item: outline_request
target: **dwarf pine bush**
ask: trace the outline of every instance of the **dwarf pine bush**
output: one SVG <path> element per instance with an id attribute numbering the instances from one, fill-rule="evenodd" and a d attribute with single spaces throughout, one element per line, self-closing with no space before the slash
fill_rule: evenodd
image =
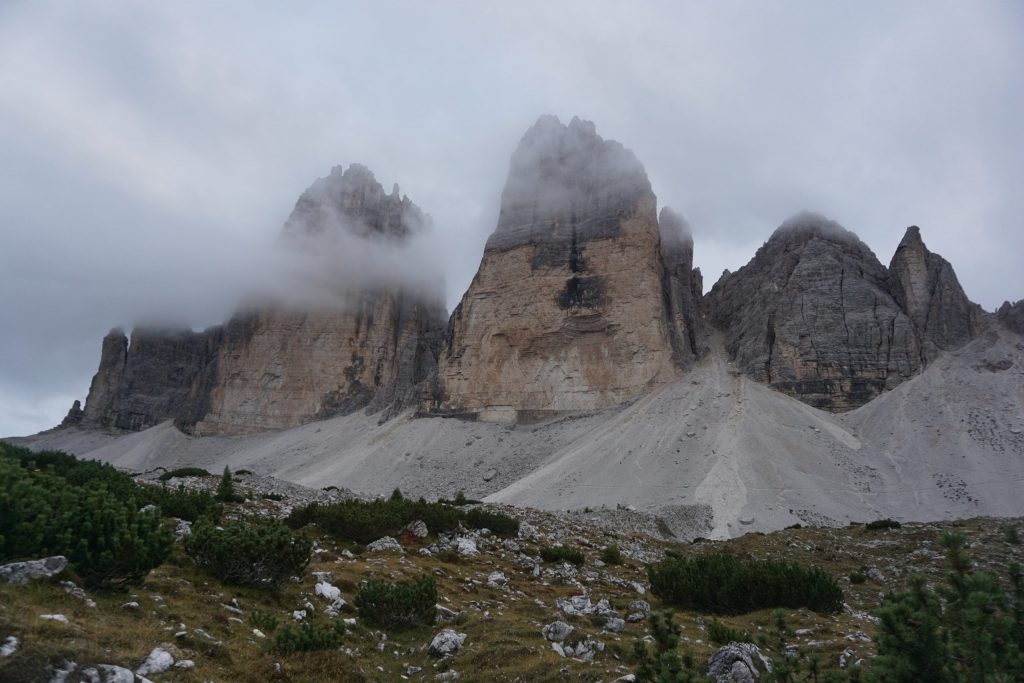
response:
<path id="1" fill-rule="evenodd" d="M 546 562 L 567 562 L 577 566 L 583 566 L 585 559 L 583 554 L 580 550 L 566 546 L 557 545 L 555 546 L 545 546 L 540 549 L 540 556 Z"/>
<path id="2" fill-rule="evenodd" d="M 743 561 L 730 555 L 710 554 L 689 558 L 671 556 L 656 564 L 647 567 L 652 592 L 669 605 L 716 614 L 740 614 L 771 607 L 807 608 L 818 612 L 833 613 L 842 610 L 843 594 L 836 581 L 819 567 L 808 567 L 792 562 L 770 560 L 756 561 Z"/>
<path id="3" fill-rule="evenodd" d="M 424 575 L 413 581 L 393 583 L 376 580 L 369 581 L 357 593 L 354 603 L 362 619 L 369 623 L 388 630 L 398 630 L 433 624 L 436 616 L 437 591 L 435 578 L 428 575 Z"/>
<path id="4" fill-rule="evenodd" d="M 279 654 L 286 654 L 333 649 L 338 647 L 342 644 L 345 633 L 344 622 L 336 621 L 326 626 L 322 626 L 314 623 L 306 622 L 296 626 L 288 625 L 282 628 L 275 636 L 272 650 Z"/>
<path id="5" fill-rule="evenodd" d="M 357 500 L 343 501 L 326 505 L 312 504 L 294 509 L 285 522 L 293 528 L 300 528 L 313 522 L 322 530 L 341 540 L 366 544 L 385 536 L 395 536 L 406 525 L 415 520 L 423 521 L 431 532 L 435 533 L 455 531 L 462 525 L 472 528 L 487 528 L 500 535 L 513 535 L 518 532 L 519 521 L 507 515 L 477 509 L 465 511 L 441 502 L 414 501 L 394 496 L 387 500 L 363 501 Z"/>
<path id="6" fill-rule="evenodd" d="M 277 588 L 292 576 L 301 573 L 310 561 L 312 542 L 304 535 L 295 536 L 288 527 L 274 519 L 253 518 L 219 527 L 205 518 L 195 526 L 185 542 L 186 551 L 197 565 L 213 574 L 225 583 L 250 586 L 272 590 Z"/>
<path id="7" fill-rule="evenodd" d="M 599 558 L 602 562 L 612 565 L 620 565 L 624 563 L 625 559 L 621 552 L 620 548 L 615 544 L 610 544 L 601 551 Z"/>
<path id="8" fill-rule="evenodd" d="M 222 511 L 222 506 L 210 493 L 200 490 L 189 490 L 180 485 L 176 488 L 171 488 L 164 486 L 140 486 L 138 502 L 143 505 L 150 504 L 157 506 L 165 517 L 171 517 L 183 519 L 192 522 L 196 522 L 202 517 L 210 517 L 218 520 Z"/>
<path id="9" fill-rule="evenodd" d="M 879 530 L 898 529 L 902 526 L 900 522 L 888 518 L 884 519 L 876 520 L 865 524 L 865 530 Z"/>
<path id="10" fill-rule="evenodd" d="M 159 481 L 166 482 L 173 478 L 190 477 L 201 477 L 212 476 L 204 469 L 196 467 L 183 467 L 163 472 L 158 478 Z"/>
<path id="11" fill-rule="evenodd" d="M 469 528 L 480 529 L 485 528 L 500 536 L 515 536 L 519 532 L 520 521 L 507 515 L 477 508 L 469 510 L 464 513 L 464 522 Z"/>
<path id="12" fill-rule="evenodd" d="M 62 554 L 90 588 L 113 588 L 141 582 L 151 569 L 161 564 L 168 557 L 173 545 L 173 533 L 164 526 L 158 509 L 140 510 L 139 489 L 128 476 L 107 465 L 89 461 L 80 461 L 67 454 L 56 452 L 34 453 L 26 449 L 0 444 L 0 562 Z"/>

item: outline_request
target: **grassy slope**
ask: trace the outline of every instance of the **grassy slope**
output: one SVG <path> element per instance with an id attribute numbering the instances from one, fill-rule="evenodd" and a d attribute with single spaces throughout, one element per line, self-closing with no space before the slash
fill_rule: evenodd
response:
<path id="1" fill-rule="evenodd" d="M 319 551 L 299 582 L 289 583 L 276 595 L 223 585 L 195 569 L 179 546 L 168 563 L 151 573 L 142 587 L 125 594 L 92 594 L 98 605 L 92 609 L 54 583 L 35 583 L 27 587 L 0 586 L 0 641 L 13 634 L 23 642 L 15 656 L 0 660 L 0 679 L 8 682 L 39 680 L 47 664 L 69 659 L 84 665 L 109 662 L 135 669 L 154 646 L 165 646 L 178 658 L 194 659 L 197 668 L 187 671 L 172 670 L 155 678 L 160 681 L 399 681 L 409 664 L 424 669 L 410 679 L 429 680 L 437 672 L 455 668 L 464 681 L 558 680 L 566 667 L 568 680 L 609 681 L 631 670 L 627 655 L 634 639 L 646 635 L 646 623 L 628 624 L 623 634 L 601 633 L 601 620 L 565 617 L 557 612 L 554 599 L 579 594 L 579 588 L 552 576 L 534 578 L 528 570 L 516 568 L 500 545 L 476 558 L 450 563 L 416 554 L 362 554 L 349 561 L 339 554 L 346 546 L 318 536 Z M 901 530 L 869 532 L 859 528 L 789 530 L 767 535 L 752 534 L 729 541 L 675 547 L 685 553 L 704 552 L 709 546 L 755 557 L 782 557 L 820 565 L 838 578 L 866 567 L 878 567 L 886 579 L 851 587 L 843 578 L 848 603 L 855 612 L 874 611 L 883 593 L 900 586 L 907 571 L 925 572 L 934 581 L 945 572 L 944 563 L 922 551 L 936 551 L 942 530 L 956 525 L 967 536 L 980 567 L 1000 571 L 1012 559 L 1021 560 L 1021 547 L 1006 544 L 1002 532 L 1006 520 L 978 519 L 964 522 L 904 526 Z M 329 571 L 350 603 L 360 581 L 370 578 L 401 579 L 427 572 L 435 574 L 441 603 L 465 614 L 454 628 L 469 635 L 461 652 L 440 662 L 427 656 L 426 646 L 440 627 L 424 628 L 386 636 L 358 625 L 350 629 L 341 650 L 281 656 L 268 651 L 268 641 L 255 637 L 247 618 L 256 609 L 275 614 L 283 626 L 308 599 L 318 608 L 313 620 L 324 624 L 323 600 L 313 595 L 313 571 Z M 857 614 L 819 615 L 801 610 L 787 615 L 793 629 L 812 629 L 813 633 L 789 638 L 795 645 L 816 642 L 825 662 L 834 664 L 843 650 L 850 648 L 859 657 L 871 656 L 873 644 L 855 638 L 859 631 L 873 636 L 873 623 Z M 591 664 L 560 658 L 541 637 L 541 626 L 561 617 L 577 627 L 576 635 L 590 635 L 607 643 L 607 650 Z M 594 567 L 601 547 L 614 537 L 585 524 L 568 530 L 588 559 L 584 569 L 646 583 L 642 563 L 632 560 L 619 567 Z M 657 599 L 599 580 L 586 583 L 593 601 L 607 597 L 624 616 L 627 602 L 641 597 L 659 608 Z M 680 613 L 684 641 L 700 658 L 712 653 L 698 613 Z M 764 611 L 720 621 L 755 634 L 770 625 L 769 612 Z M 670 545 L 639 537 L 613 538 L 625 549 L 657 551 Z M 567 532 L 557 517 L 530 513 L 542 532 Z M 488 587 L 485 577 L 494 570 L 504 571 L 510 581 L 507 588 Z M 39 619 L 43 613 L 65 613 L 69 626 Z M 220 606 L 235 598 L 243 611 L 240 616 Z M 524 552 L 537 556 L 541 542 L 522 542 Z M 194 633 L 201 628 L 221 643 L 209 643 Z M 121 604 L 133 600 L 141 604 L 138 610 L 124 609 Z"/>

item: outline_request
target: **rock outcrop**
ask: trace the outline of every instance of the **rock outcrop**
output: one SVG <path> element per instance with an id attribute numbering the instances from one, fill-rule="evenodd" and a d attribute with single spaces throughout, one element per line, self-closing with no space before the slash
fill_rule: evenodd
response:
<path id="1" fill-rule="evenodd" d="M 1008 301 L 1004 302 L 1000 308 L 996 311 L 996 317 L 1004 326 L 1020 335 L 1024 336 L 1024 299 L 1023 299 L 1012 304 Z"/>
<path id="2" fill-rule="evenodd" d="M 267 305 L 238 313 L 227 324 L 202 331 L 135 328 L 130 341 L 120 329 L 112 330 L 103 341 L 100 367 L 92 383 L 82 418 L 83 425 L 138 431 L 172 418 L 179 427 L 194 434 L 235 434 L 290 426 L 366 408 L 385 417 L 415 403 L 424 383 L 435 374 L 445 320 L 440 288 L 413 288 L 376 281 L 361 288 L 358 282 L 333 283 L 326 273 L 327 296 L 307 304 Z M 354 165 L 345 170 L 338 166 L 303 193 L 284 227 L 284 248 L 310 252 L 351 244 L 353 240 L 398 245 L 427 228 L 429 220 L 397 187 L 388 195 L 365 167 Z"/>
<path id="3" fill-rule="evenodd" d="M 193 399 L 193 384 L 215 355 L 219 334 L 216 328 L 199 334 L 188 329 L 174 329 L 138 327 L 132 332 L 130 341 L 121 329 L 115 327 L 103 340 L 100 367 L 92 382 L 82 417 L 83 424 L 130 431 L 145 429 L 171 418 L 176 418 L 188 409 Z"/>
<path id="4" fill-rule="evenodd" d="M 821 216 L 803 212 L 785 222 L 757 252 L 751 262 L 736 272 L 724 274 L 710 292 L 708 304 L 714 323 L 724 332 L 726 348 L 738 368 L 755 379 L 817 407 L 835 411 L 855 408 L 919 371 L 921 364 L 921 351 L 912 321 L 890 294 L 888 271 L 855 235 Z"/>
<path id="5" fill-rule="evenodd" d="M 751 262 L 735 273 L 725 273 L 709 294 L 707 303 L 713 322 L 724 332 L 726 348 L 741 372 L 817 407 L 833 411 L 849 410 L 863 404 L 916 373 L 942 350 L 956 349 L 977 336 L 981 328 L 983 311 L 967 299 L 948 261 L 926 249 L 917 226 L 908 229 L 887 270 L 854 234 L 818 215 L 803 212 L 785 222 L 758 251 Z"/>
<path id="6" fill-rule="evenodd" d="M 663 262 L 655 196 L 639 160 L 619 143 L 600 138 L 591 123 L 574 118 L 566 127 L 553 116 L 544 116 L 525 134 L 511 160 L 496 231 L 489 237 L 478 272 L 450 320 L 437 389 L 430 398 L 431 411 L 472 415 L 487 420 L 510 421 L 553 412 L 591 410 L 627 401 L 674 377 L 679 362 L 698 354 L 702 342 L 689 340 L 697 331 L 693 316 L 692 247 L 680 234 L 673 252 Z"/>
<path id="7" fill-rule="evenodd" d="M 968 300 L 950 263 L 940 256 L 929 251 L 922 240 L 918 226 L 911 226 L 907 230 L 892 259 L 889 268 L 892 295 L 910 318 L 920 341 L 925 361 L 933 359 L 939 351 L 959 348 L 976 336 L 980 330 L 983 313 L 980 307 Z"/>
<path id="8" fill-rule="evenodd" d="M 682 216 L 665 206 L 659 214 L 659 228 L 663 265 L 666 279 L 663 283 L 663 292 L 666 297 L 666 308 L 670 322 L 670 335 L 674 357 L 679 365 L 685 367 L 707 352 L 708 346 L 704 325 L 703 294 L 703 280 L 700 270 L 693 268 L 693 241 L 688 224 Z"/>

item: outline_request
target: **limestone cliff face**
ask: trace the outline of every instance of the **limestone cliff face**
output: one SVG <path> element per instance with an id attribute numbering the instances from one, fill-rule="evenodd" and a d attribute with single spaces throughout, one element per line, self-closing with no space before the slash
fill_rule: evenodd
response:
<path id="1" fill-rule="evenodd" d="M 226 335 L 217 353 L 205 414 L 193 425 L 193 434 L 232 434 L 286 427 L 367 408 L 375 398 L 378 409 L 405 407 L 415 402 L 414 387 L 428 378 L 435 365 L 445 314 L 440 305 L 418 300 L 400 291 L 365 292 L 360 300 L 340 310 L 288 311 L 263 311 L 238 317 L 227 326 L 234 333 Z"/>
<path id="2" fill-rule="evenodd" d="M 784 223 L 758 251 L 751 262 L 736 272 L 723 275 L 710 292 L 708 303 L 713 321 L 724 332 L 726 347 L 740 371 L 817 407 L 835 411 L 854 408 L 916 373 L 921 368 L 921 351 L 912 321 L 890 294 L 887 270 L 855 235 L 818 215 L 803 213 Z"/>
<path id="3" fill-rule="evenodd" d="M 193 434 L 232 434 L 286 427 L 366 408 L 385 417 L 414 404 L 423 385 L 435 372 L 445 321 L 441 290 L 372 284 L 362 288 L 350 282 L 334 290 L 329 281 L 323 300 L 299 306 L 267 306 L 237 314 L 226 325 L 201 332 L 135 329 L 130 344 L 121 330 L 112 331 L 104 340 L 99 371 L 93 381 L 82 418 L 84 425 L 138 431 L 169 419 Z M 356 240 L 398 244 L 426 228 L 429 219 L 406 197 L 385 193 L 368 169 L 354 164 L 345 170 L 338 167 L 302 194 L 284 228 L 285 248 L 313 251 Z"/>
<path id="4" fill-rule="evenodd" d="M 893 296 L 910 318 L 920 341 L 925 360 L 931 360 L 942 350 L 957 349 L 977 335 L 981 327 L 983 313 L 980 307 L 968 300 L 949 262 L 940 256 L 929 251 L 922 240 L 918 226 L 911 226 L 907 230 L 892 259 L 889 268 Z"/>
<path id="5" fill-rule="evenodd" d="M 667 307 L 667 271 L 662 256 L 655 197 L 639 160 L 618 143 L 600 138 L 591 123 L 573 119 L 567 126 L 550 116 L 541 118 L 526 134 L 512 157 L 496 231 L 489 237 L 478 272 L 451 318 L 431 410 L 473 415 L 490 420 L 515 420 L 546 412 L 590 410 L 629 400 L 672 378 L 676 372 L 673 340 L 678 328 L 685 330 L 683 303 L 677 315 Z M 684 281 L 675 290 L 683 299 L 691 297 L 691 274 L 684 254 L 671 257 Z M 693 344 L 679 343 L 679 356 L 694 356 Z"/>

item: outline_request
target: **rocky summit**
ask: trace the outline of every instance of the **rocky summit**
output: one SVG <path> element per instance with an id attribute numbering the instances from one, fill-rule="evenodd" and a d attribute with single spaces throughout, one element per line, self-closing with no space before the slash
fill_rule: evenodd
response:
<path id="1" fill-rule="evenodd" d="M 136 327 L 130 339 L 118 328 L 103 340 L 100 365 L 92 383 L 80 423 L 86 426 L 138 431 L 172 419 L 179 428 L 196 435 L 234 434 L 286 427 L 370 407 L 373 412 L 400 410 L 415 403 L 421 384 L 434 375 L 445 315 L 440 292 L 374 283 L 362 287 L 348 283 L 334 292 L 328 279 L 328 297 L 303 306 L 275 304 L 241 311 L 224 325 L 197 332 Z M 367 168 L 353 164 L 346 170 L 337 167 L 302 194 L 284 228 L 285 248 L 313 251 L 348 240 L 401 242 L 426 229 L 430 220 L 396 187 L 389 196 Z"/>
<path id="2" fill-rule="evenodd" d="M 860 406 L 919 372 L 938 351 L 956 349 L 977 335 L 981 326 L 981 310 L 967 300 L 948 262 L 926 249 L 917 227 L 909 228 L 888 269 L 880 263 L 871 250 L 852 233 L 816 213 L 800 213 L 781 225 L 747 265 L 734 273 L 725 273 L 709 293 L 708 304 L 713 323 L 723 332 L 727 350 L 742 373 L 819 408 L 838 412 Z"/>
<path id="3" fill-rule="evenodd" d="M 599 409 L 629 400 L 673 379 L 678 368 L 697 357 L 704 345 L 692 272 L 692 242 L 680 232 L 681 221 L 668 215 L 669 250 L 664 254 L 655 196 L 640 161 L 619 143 L 601 139 L 592 123 L 574 119 L 566 126 L 553 117 L 542 117 L 525 135 L 511 159 L 497 227 L 488 240 L 478 272 L 451 318 L 431 411 L 468 415 L 505 422 L 551 413 Z"/>

